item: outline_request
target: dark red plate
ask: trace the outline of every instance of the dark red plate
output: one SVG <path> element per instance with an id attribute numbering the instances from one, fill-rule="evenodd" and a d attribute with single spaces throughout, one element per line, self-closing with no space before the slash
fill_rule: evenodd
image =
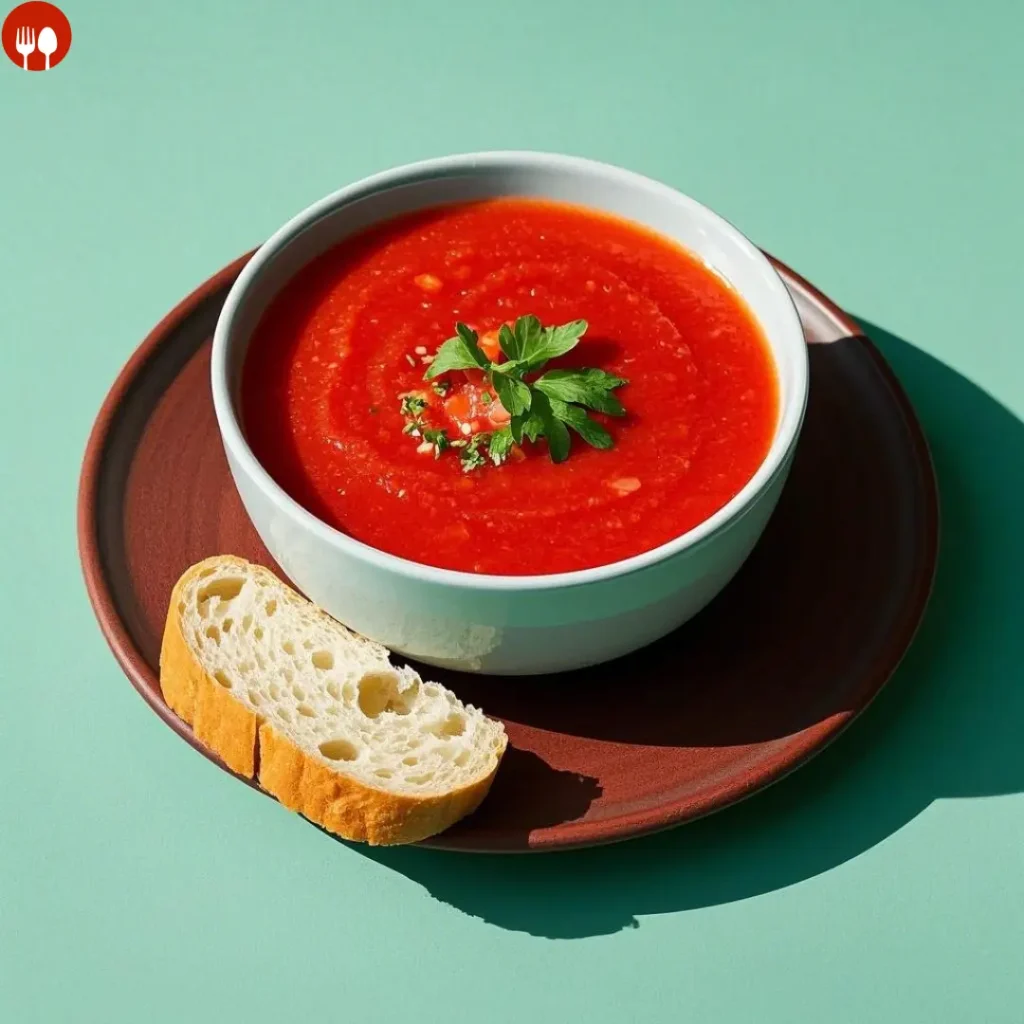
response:
<path id="1" fill-rule="evenodd" d="M 725 593 L 691 623 L 640 653 L 600 667 L 552 678 L 486 678 L 425 670 L 505 722 L 512 742 L 493 789 L 480 810 L 429 845 L 473 851 L 549 850 L 620 840 L 691 820 L 747 797 L 802 764 L 838 734 L 878 693 L 908 648 L 928 600 L 936 561 L 939 526 L 936 487 L 926 442 L 908 400 L 879 353 L 837 307 L 787 268 L 778 266 L 799 307 L 810 349 L 810 407 L 789 484 L 758 548 Z M 78 504 L 79 544 L 88 590 L 103 632 L 133 685 L 157 714 L 183 738 L 219 764 L 163 702 L 157 679 L 161 630 L 172 584 L 187 566 L 209 555 L 233 552 L 277 569 L 249 524 L 231 480 L 216 427 L 208 378 L 211 335 L 221 304 L 247 256 L 214 276 L 170 313 L 145 340 L 118 377 L 100 412 L 85 455 Z"/>

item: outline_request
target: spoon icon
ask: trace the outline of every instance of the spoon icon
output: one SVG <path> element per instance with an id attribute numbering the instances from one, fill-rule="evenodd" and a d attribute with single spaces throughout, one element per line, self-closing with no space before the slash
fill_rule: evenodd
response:
<path id="1" fill-rule="evenodd" d="M 46 26 L 40 31 L 37 44 L 37 48 L 45 57 L 45 70 L 50 70 L 50 57 L 58 49 L 58 42 L 56 34 L 53 28 Z"/>

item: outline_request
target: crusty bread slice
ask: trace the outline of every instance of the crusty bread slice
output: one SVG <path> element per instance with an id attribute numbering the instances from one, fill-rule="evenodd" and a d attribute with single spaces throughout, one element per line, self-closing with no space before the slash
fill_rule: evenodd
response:
<path id="1" fill-rule="evenodd" d="M 385 648 L 354 634 L 297 594 L 266 569 L 235 557 L 219 556 L 201 562 L 184 572 L 172 593 L 160 658 L 160 685 L 168 705 L 193 728 L 195 735 L 235 772 L 253 779 L 286 806 L 344 838 L 378 844 L 411 843 L 446 829 L 478 806 L 490 787 L 507 742 L 503 727 L 437 684 L 425 682 L 411 668 L 392 666 Z"/>

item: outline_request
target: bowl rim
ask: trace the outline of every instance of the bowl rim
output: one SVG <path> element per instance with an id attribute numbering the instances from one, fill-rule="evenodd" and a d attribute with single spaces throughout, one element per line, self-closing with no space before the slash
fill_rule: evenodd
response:
<path id="1" fill-rule="evenodd" d="M 458 154 L 413 162 L 367 176 L 316 201 L 288 220 L 256 251 L 230 289 L 216 323 L 211 354 L 211 383 L 215 413 L 223 444 L 236 464 L 276 507 L 320 541 L 378 569 L 416 581 L 482 591 L 533 591 L 592 584 L 635 573 L 702 545 L 744 516 L 786 467 L 802 426 L 808 398 L 809 359 L 795 302 L 769 259 L 735 226 L 693 198 L 668 185 L 634 171 L 587 158 L 536 151 L 500 150 Z M 656 198 L 686 206 L 708 220 L 722 234 L 768 272 L 769 287 L 779 301 L 781 315 L 789 321 L 787 333 L 800 340 L 794 363 L 794 391 L 782 409 L 773 442 L 761 464 L 741 490 L 715 513 L 686 532 L 650 550 L 603 565 L 568 572 L 527 575 L 478 574 L 432 566 L 389 553 L 343 533 L 304 508 L 277 483 L 251 450 L 236 412 L 228 370 L 236 320 L 263 270 L 299 235 L 339 207 L 397 187 L 437 178 L 483 171 L 530 168 L 600 176 L 626 187 L 644 190 Z"/>

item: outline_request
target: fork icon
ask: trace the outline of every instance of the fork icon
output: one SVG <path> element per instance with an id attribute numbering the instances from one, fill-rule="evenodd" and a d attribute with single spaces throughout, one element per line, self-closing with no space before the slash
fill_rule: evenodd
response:
<path id="1" fill-rule="evenodd" d="M 28 71 L 28 56 L 36 50 L 36 37 L 35 30 L 31 28 L 22 26 L 17 29 L 16 36 L 15 49 L 23 58 L 23 69 Z"/>

